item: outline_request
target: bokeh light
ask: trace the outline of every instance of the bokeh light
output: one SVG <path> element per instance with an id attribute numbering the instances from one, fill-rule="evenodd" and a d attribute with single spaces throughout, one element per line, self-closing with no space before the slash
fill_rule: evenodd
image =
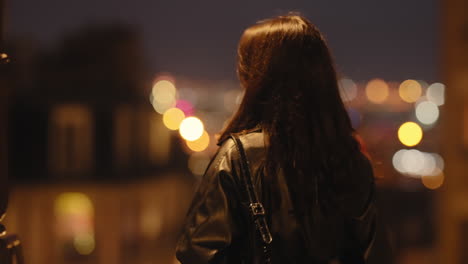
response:
<path id="1" fill-rule="evenodd" d="M 153 86 L 150 98 L 150 100 L 154 108 L 158 113 L 162 114 L 169 109 L 175 106 L 176 102 L 176 90 L 175 86 L 171 81 L 167 80 L 158 80 Z"/>
<path id="2" fill-rule="evenodd" d="M 436 161 L 434 157 L 431 153 L 421 152 L 421 153 L 423 156 L 423 167 L 419 172 L 418 170 L 418 174 L 423 175 L 433 175 L 436 170 L 438 169 L 437 166 Z"/>
<path id="3" fill-rule="evenodd" d="M 351 101 L 355 99 L 357 95 L 357 91 L 358 91 L 356 83 L 352 80 L 351 79 L 343 78 L 344 79 L 340 79 L 338 83 L 339 84 L 340 92 L 340 93 L 342 100 L 346 102 Z"/>
<path id="4" fill-rule="evenodd" d="M 443 171 L 445 167 L 445 162 L 441 155 L 440 155 L 436 153 L 431 153 L 431 154 L 433 157 L 436 163 L 436 169 Z M 434 175 L 434 171 L 432 174 Z"/>
<path id="5" fill-rule="evenodd" d="M 95 235 L 87 233 L 89 234 L 79 234 L 74 237 L 73 242 L 74 247 L 77 252 L 81 255 L 89 255 L 94 251 L 95 247 L 95 241 L 94 236 Z"/>
<path id="6" fill-rule="evenodd" d="M 153 86 L 152 92 L 156 99 L 156 100 L 160 101 L 164 101 L 167 97 L 176 95 L 176 90 L 175 86 L 171 81 L 167 80 L 158 80 Z M 158 96 L 161 96 L 161 99 L 158 99 Z"/>
<path id="7" fill-rule="evenodd" d="M 55 202 L 55 214 L 58 215 L 82 215 L 80 214 L 93 215 L 94 213 L 94 207 L 92 202 L 90 198 L 86 194 L 77 192 L 68 192 L 60 194 L 56 199 Z"/>
<path id="8" fill-rule="evenodd" d="M 422 93 L 422 88 L 421 84 L 417 81 L 413 80 L 407 80 L 403 82 L 402 82 L 399 87 L 399 94 L 402 100 L 408 103 L 412 103 L 415 102 L 421 97 Z"/>
<path id="9" fill-rule="evenodd" d="M 181 123 L 179 129 L 180 134 L 185 140 L 190 141 L 194 141 L 200 138 L 203 134 L 204 130 L 204 126 L 201 120 L 195 117 L 186 117 Z"/>
<path id="10" fill-rule="evenodd" d="M 372 102 L 372 103 L 379 104 L 383 103 L 388 97 L 389 95 L 389 89 L 388 85 L 384 80 L 380 79 L 372 79 L 374 80 L 369 81 L 367 85 L 365 90 L 368 100 Z"/>
<path id="11" fill-rule="evenodd" d="M 405 175 L 413 177 L 432 176 L 437 176 L 444 168 L 444 163 L 443 159 L 439 154 L 435 153 L 430 153 L 424 152 L 414 149 L 406 150 L 408 149 L 401 149 L 396 152 L 393 156 L 392 161 L 393 167 L 399 172 Z"/>
<path id="12" fill-rule="evenodd" d="M 443 105 L 445 102 L 445 85 L 441 83 L 433 83 L 427 88 L 426 95 L 427 99 L 432 102 L 439 106 Z"/>
<path id="13" fill-rule="evenodd" d="M 439 111 L 438 106 L 434 103 L 430 101 L 424 101 L 417 104 L 415 113 L 418 120 L 422 123 L 426 125 L 430 125 L 434 123 L 438 120 L 439 116 Z"/>
<path id="14" fill-rule="evenodd" d="M 194 152 L 196 153 L 191 154 L 188 161 L 188 166 L 190 170 L 194 175 L 199 176 L 203 175 L 210 161 L 210 157 L 207 154 L 199 152 Z"/>
<path id="15" fill-rule="evenodd" d="M 4 53 L 0 53 L 0 63 L 5 64 L 10 62 L 10 58 L 9 58 L 8 54 Z"/>
<path id="16" fill-rule="evenodd" d="M 191 102 L 186 100 L 177 100 L 176 103 L 176 107 L 183 111 L 183 112 L 185 115 L 186 116 L 190 116 L 194 114 L 194 108 Z"/>
<path id="17" fill-rule="evenodd" d="M 171 108 L 172 108 L 176 106 L 176 102 L 175 100 L 171 102 L 163 103 L 159 103 L 152 99 L 150 99 L 151 101 L 151 103 L 156 112 L 160 114 L 164 114 L 164 112 Z"/>
<path id="18" fill-rule="evenodd" d="M 412 176 L 419 176 L 422 171 L 424 170 L 425 166 L 425 157 L 423 153 L 415 149 L 411 149 L 404 152 L 401 159 L 401 164 L 404 172 L 409 175 Z"/>
<path id="19" fill-rule="evenodd" d="M 402 162 L 403 157 L 404 153 L 408 150 L 403 149 L 398 151 L 393 155 L 392 162 L 392 163 L 394 167 L 398 172 L 402 173 L 406 173 L 405 169 Z"/>
<path id="20" fill-rule="evenodd" d="M 163 122 L 166 127 L 171 130 L 178 130 L 181 123 L 185 118 L 185 115 L 183 111 L 177 108 L 169 108 L 163 115 Z"/>
<path id="21" fill-rule="evenodd" d="M 421 181 L 422 183 L 426 188 L 434 190 L 442 186 L 444 182 L 445 176 L 442 170 L 438 170 L 438 173 L 434 175 L 424 175 L 421 177 Z"/>
<path id="22" fill-rule="evenodd" d="M 78 192 L 68 192 L 60 194 L 55 200 L 54 207 L 56 222 L 55 226 L 58 236 L 64 239 L 68 240 L 72 239 L 74 248 L 80 255 L 88 255 L 92 253 L 94 249 L 94 226 L 93 222 L 94 214 L 94 207 L 92 201 L 86 194 Z"/>
<path id="23" fill-rule="evenodd" d="M 422 139 L 423 135 L 423 132 L 421 127 L 417 124 L 413 122 L 407 122 L 403 124 L 402 124 L 398 130 L 398 137 L 401 143 L 407 146 L 411 147 L 416 145 L 419 144 Z"/>
<path id="24" fill-rule="evenodd" d="M 186 144 L 192 151 L 199 152 L 203 151 L 208 147 L 210 142 L 210 138 L 209 134 L 205 131 L 204 131 L 201 137 L 198 139 L 194 141 L 186 141 Z"/>

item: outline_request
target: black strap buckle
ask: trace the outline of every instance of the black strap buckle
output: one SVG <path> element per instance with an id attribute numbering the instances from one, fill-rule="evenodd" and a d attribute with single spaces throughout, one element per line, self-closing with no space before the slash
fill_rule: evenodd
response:
<path id="1" fill-rule="evenodd" d="M 254 216 L 259 216 L 259 215 L 263 216 L 265 215 L 265 211 L 263 206 L 262 204 L 257 202 L 258 203 L 251 203 L 249 206 L 249 207 L 251 211 Z"/>
<path id="2" fill-rule="evenodd" d="M 265 210 L 263 206 L 259 201 L 253 185 L 251 177 L 247 158 L 240 139 L 235 134 L 231 134 L 231 138 L 232 138 L 236 146 L 240 156 L 241 174 L 242 179 L 249 203 L 249 208 L 251 217 L 254 221 L 256 228 L 258 232 L 261 237 L 263 243 L 265 263 L 271 263 L 271 244 L 273 239 L 269 229 L 265 218 L 266 214 Z"/>

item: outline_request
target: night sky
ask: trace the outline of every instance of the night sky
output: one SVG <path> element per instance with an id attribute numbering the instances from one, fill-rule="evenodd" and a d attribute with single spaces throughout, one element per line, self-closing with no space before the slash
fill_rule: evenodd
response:
<path id="1" fill-rule="evenodd" d="M 85 24 L 116 21 L 134 25 L 143 33 L 146 57 L 154 71 L 167 71 L 186 78 L 212 80 L 235 79 L 235 51 L 238 40 L 244 28 L 260 19 L 297 10 L 307 17 L 323 31 L 332 49 L 340 73 L 357 80 L 366 80 L 377 77 L 388 80 L 421 79 L 431 82 L 440 80 L 438 73 L 438 38 L 439 34 L 438 17 L 439 9 L 435 0 L 362 0 L 358 1 L 334 0 L 299 1 L 295 0 L 245 0 L 229 1 L 217 0 L 191 1 L 169 0 L 163 1 L 151 0 L 86 0 L 74 1 L 52 0 L 7 0 L 7 37 L 26 36 L 37 41 L 46 48 L 52 48 L 59 40 L 64 33 L 77 29 Z"/>

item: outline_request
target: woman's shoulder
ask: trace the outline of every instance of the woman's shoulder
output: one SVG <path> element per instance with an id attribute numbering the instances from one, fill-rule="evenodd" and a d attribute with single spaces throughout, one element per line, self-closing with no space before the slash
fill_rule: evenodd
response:
<path id="1" fill-rule="evenodd" d="M 247 155 L 252 151 L 265 149 L 265 137 L 263 131 L 259 128 L 253 130 L 237 133 L 232 134 L 239 138 Z M 218 151 L 219 154 L 230 154 L 233 152 L 237 152 L 234 142 L 231 137 L 228 137 L 219 143 L 220 147 Z"/>
<path id="2" fill-rule="evenodd" d="M 233 139 L 229 137 L 220 142 L 220 146 L 207 171 L 216 172 L 227 172 L 227 174 L 237 179 L 240 174 L 240 154 Z M 257 130 L 253 131 L 246 132 L 233 134 L 240 139 L 252 172 L 256 171 L 258 166 L 265 158 L 265 148 L 264 135 L 261 130 Z"/>

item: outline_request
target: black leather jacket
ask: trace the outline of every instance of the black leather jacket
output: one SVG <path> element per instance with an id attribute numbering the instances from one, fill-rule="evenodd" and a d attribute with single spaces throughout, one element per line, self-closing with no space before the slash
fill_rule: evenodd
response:
<path id="1" fill-rule="evenodd" d="M 177 246 L 176 256 L 182 264 L 215 263 L 262 263 L 259 256 L 262 252 L 258 249 L 260 241 L 250 220 L 244 197 L 241 193 L 243 188 L 239 180 L 240 170 L 239 155 L 233 142 L 230 138 L 224 142 L 211 162 L 196 192 L 186 218 L 186 223 Z M 334 215 L 341 218 L 344 227 L 341 241 L 347 241 L 345 246 L 334 252 L 327 248 L 322 251 L 325 256 L 317 256 L 313 259 L 335 258 L 342 261 L 337 262 L 321 261 L 313 261 L 307 254 L 300 228 L 292 211 L 292 206 L 283 174 L 279 176 L 280 192 L 279 192 L 281 205 L 273 207 L 269 198 L 269 186 L 262 181 L 262 166 L 265 156 L 264 137 L 260 130 L 240 137 L 245 149 L 249 162 L 255 188 L 265 208 L 269 225 L 273 236 L 272 251 L 273 263 L 362 263 L 357 260 L 347 260 L 345 255 L 349 253 L 360 255 L 364 255 L 372 242 L 375 234 L 375 222 L 376 212 L 373 200 L 374 186 L 372 169 L 368 160 L 363 155 L 362 164 L 357 164 L 353 170 L 353 175 L 349 175 L 349 181 L 338 184 L 334 189 L 336 209 L 339 213 Z"/>

